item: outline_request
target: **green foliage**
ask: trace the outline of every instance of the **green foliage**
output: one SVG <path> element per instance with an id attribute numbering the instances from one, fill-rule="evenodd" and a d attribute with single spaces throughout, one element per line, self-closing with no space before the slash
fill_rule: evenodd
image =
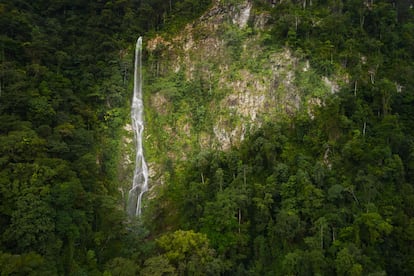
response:
<path id="1" fill-rule="evenodd" d="M 123 126 L 129 112 L 125 108 L 129 94 L 127 73 L 132 65 L 126 62 L 128 46 L 144 28 L 133 20 L 139 16 L 134 1 L 105 1 L 90 3 L 74 3 L 66 1 L 36 1 L 7 1 L 0 3 L 0 28 L 5 31 L 0 37 L 0 156 L 0 227 L 1 270 L 1 275 L 69 275 L 87 273 L 91 275 L 99 275 L 107 261 L 121 255 L 123 238 L 126 234 L 122 222 L 125 218 L 123 212 L 119 210 L 119 197 L 115 174 L 118 159 L 119 129 Z"/>
<path id="2" fill-rule="evenodd" d="M 165 235 L 157 239 L 157 244 L 160 249 L 162 254 L 175 269 L 179 275 L 197 274 L 202 275 L 217 275 L 221 269 L 219 260 L 215 256 L 214 250 L 209 247 L 209 242 L 207 236 L 203 234 L 191 231 L 186 231 L 178 230 L 173 233 Z M 153 259 L 146 265 L 154 265 L 156 260 L 161 261 L 161 258 Z M 171 269 L 169 272 L 173 272 Z"/>
<path id="3" fill-rule="evenodd" d="M 169 261 L 165 255 L 158 255 L 160 256 L 151 257 L 146 260 L 144 264 L 146 266 L 140 271 L 140 275 L 155 275 L 159 276 L 166 275 L 177 275 L 176 270 L 176 268 L 169 263 Z"/>
<path id="4" fill-rule="evenodd" d="M 408 275 L 414 274 L 414 210 L 413 79 L 413 13 L 408 1 L 277 1 L 254 1 L 256 12 L 265 12 L 268 20 L 262 31 L 253 24 L 241 30 L 229 22 L 223 24 L 217 34 L 227 47 L 224 55 L 216 57 L 229 66 L 232 80 L 241 80 L 243 68 L 259 75 L 266 70 L 266 63 L 277 47 L 288 47 L 301 58 L 300 63 L 309 60 L 313 69 L 295 73 L 295 79 L 304 101 L 298 112 L 280 120 L 266 119 L 239 144 L 223 152 L 200 144 L 201 136 L 215 135 L 212 130 L 218 115 L 210 112 L 211 106 L 220 104 L 226 93 L 220 68 L 209 60 L 202 60 L 191 69 L 191 79 L 181 67 L 178 72 L 168 72 L 161 66 L 166 45 L 162 45 L 146 59 L 146 104 L 154 94 L 158 100 L 146 113 L 147 130 L 153 136 L 144 142 L 149 159 L 168 172 L 162 180 L 166 185 L 155 188 L 157 197 L 151 201 L 140 222 L 126 220 L 118 190 L 117 167 L 120 163 L 120 130 L 128 118 L 132 45 L 138 35 L 161 29 L 172 36 L 211 5 L 211 1 L 178 0 L 174 1 L 94 1 L 86 3 L 66 1 L 6 1 L 0 4 L 0 91 L 0 274 L 5 275 L 227 275 Z M 339 91 L 330 95 L 320 76 L 343 76 Z M 261 48 L 243 48 L 244 41 L 260 32 Z M 220 5 L 225 5 L 236 11 L 239 1 L 222 1 Z M 204 29 L 193 37 L 197 40 L 211 35 Z M 229 128 L 238 125 L 238 117 L 229 118 Z M 176 132 L 185 125 L 185 133 Z"/>
<path id="5" fill-rule="evenodd" d="M 189 183 L 169 192 L 181 197 L 176 203 L 186 226 L 206 234 L 223 259 L 226 269 L 234 272 L 240 264 L 260 274 L 292 274 L 309 275 L 331 273 L 358 275 L 397 269 L 388 267 L 388 260 L 379 248 L 388 252 L 387 241 L 397 227 L 392 219 L 398 199 L 390 199 L 399 196 L 393 191 L 405 180 L 401 170 L 404 166 L 398 157 L 378 148 L 370 142 L 388 135 L 385 131 L 376 132 L 362 140 L 358 132 L 355 136 L 347 135 L 348 128 L 339 128 L 336 140 L 331 143 L 326 135 L 318 137 L 336 149 L 346 148 L 352 140 L 356 144 L 365 142 L 365 146 L 373 149 L 359 152 L 359 171 L 353 171 L 348 163 L 355 164 L 355 154 L 327 155 L 327 149 L 313 147 L 312 143 L 321 143 L 320 141 L 297 139 L 297 130 L 282 124 L 275 123 L 262 126 L 261 130 L 249 136 L 241 146 L 230 151 L 206 153 L 193 160 L 191 168 L 173 184 Z M 304 136 L 321 127 L 317 121 L 308 119 L 309 128 L 304 130 Z M 328 116 L 329 112 L 338 113 L 336 109 L 322 108 L 319 116 Z M 247 244 L 254 244 L 253 251 L 248 250 Z M 232 156 L 237 158 L 234 164 Z M 317 165 L 311 163 L 316 159 Z"/>
<path id="6" fill-rule="evenodd" d="M 0 271 L 1 275 L 54 275 L 57 271 L 48 271 L 45 266 L 45 262 L 43 258 L 39 255 L 33 252 L 21 255 L 14 255 L 6 253 L 0 252 Z"/>

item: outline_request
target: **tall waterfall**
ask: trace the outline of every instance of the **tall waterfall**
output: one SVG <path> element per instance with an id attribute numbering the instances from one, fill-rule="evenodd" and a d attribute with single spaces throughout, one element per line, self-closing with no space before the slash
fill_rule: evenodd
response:
<path id="1" fill-rule="evenodd" d="M 142 49 L 142 38 L 139 37 L 136 44 L 135 52 L 134 75 L 134 91 L 131 110 L 132 126 L 134 133 L 136 148 L 136 152 L 135 167 L 132 185 L 132 187 L 129 191 L 127 210 L 128 214 L 132 216 L 140 216 L 141 210 L 142 196 L 148 189 L 148 168 L 144 158 L 142 142 L 142 136 L 144 129 L 143 114 L 142 85 L 142 67 L 141 63 Z"/>

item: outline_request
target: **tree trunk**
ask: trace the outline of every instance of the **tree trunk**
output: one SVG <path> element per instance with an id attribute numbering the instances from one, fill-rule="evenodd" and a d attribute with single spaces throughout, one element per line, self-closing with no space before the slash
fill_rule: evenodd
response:
<path id="1" fill-rule="evenodd" d="M 240 228 L 241 222 L 241 210 L 242 209 L 238 208 L 238 232 L 240 235 L 241 231 L 241 226 Z"/>

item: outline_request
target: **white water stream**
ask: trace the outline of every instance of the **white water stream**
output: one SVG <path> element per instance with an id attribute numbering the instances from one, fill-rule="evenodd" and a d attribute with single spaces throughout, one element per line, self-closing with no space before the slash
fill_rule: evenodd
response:
<path id="1" fill-rule="evenodd" d="M 142 49 L 142 38 L 139 37 L 136 44 L 134 70 L 134 90 L 131 111 L 132 126 L 134 133 L 136 148 L 135 169 L 133 178 L 132 187 L 129 191 L 127 209 L 128 214 L 132 216 L 140 216 L 141 212 L 143 195 L 148 189 L 148 168 L 143 153 L 142 136 L 144 129 L 143 113 L 142 86 L 142 67 L 141 63 Z"/>

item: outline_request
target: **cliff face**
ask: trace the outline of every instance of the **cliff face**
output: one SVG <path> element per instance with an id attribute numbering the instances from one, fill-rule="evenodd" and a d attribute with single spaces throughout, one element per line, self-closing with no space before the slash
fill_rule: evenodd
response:
<path id="1" fill-rule="evenodd" d="M 267 23 L 269 15 L 256 10 L 249 1 L 241 1 L 236 5 L 227 5 L 217 1 L 206 13 L 175 36 L 157 35 L 146 43 L 148 58 L 147 81 L 144 88 L 146 92 L 147 132 L 149 137 L 146 141 L 149 157 L 153 171 L 162 156 L 173 161 L 185 160 L 199 152 L 210 148 L 226 150 L 238 144 L 250 132 L 268 120 L 288 120 L 291 115 L 303 110 L 312 117 L 312 107 L 323 103 L 323 95 L 334 92 L 336 88 L 335 81 L 323 79 L 314 72 L 307 61 L 301 59 L 285 47 L 277 48 L 267 44 Z"/>

